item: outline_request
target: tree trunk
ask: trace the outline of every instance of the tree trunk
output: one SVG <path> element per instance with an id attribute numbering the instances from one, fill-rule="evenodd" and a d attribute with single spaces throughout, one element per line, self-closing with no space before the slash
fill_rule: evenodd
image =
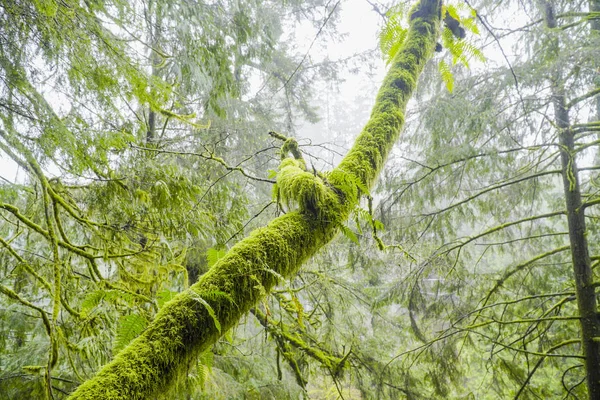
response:
<path id="1" fill-rule="evenodd" d="M 216 342 L 223 333 L 237 324 L 243 315 L 277 283 L 279 277 L 292 277 L 303 263 L 334 237 L 339 227 L 357 205 L 361 189 L 372 187 L 403 126 L 406 105 L 416 85 L 416 81 L 433 52 L 439 31 L 441 8 L 441 0 L 421 0 L 413 10 L 409 32 L 402 49 L 395 58 L 378 94 L 370 119 L 347 156 L 324 180 L 310 172 L 294 173 L 285 179 L 289 195 L 296 195 L 299 211 L 290 212 L 274 220 L 264 228 L 258 229 L 236 245 L 196 283 L 164 306 L 146 330 L 91 379 L 83 384 L 72 394 L 71 399 L 144 399 L 167 390 L 181 371 L 185 369 L 193 358 Z M 284 185 L 284 169 L 292 166 L 283 161 L 278 185 Z"/>
<path id="2" fill-rule="evenodd" d="M 569 236 L 576 290 L 576 294 L 581 328 L 581 340 L 583 352 L 585 357 L 586 379 L 590 400 L 600 400 L 600 340 L 600 321 L 597 315 L 596 296 L 586 234 L 585 210 L 582 204 L 576 161 L 574 134 L 570 123 L 569 110 L 567 109 L 561 73 L 559 70 L 552 79 L 552 92 L 556 126 L 558 127 L 564 191 L 567 213 Z M 551 4 L 546 1 L 545 6 L 547 27 L 552 29 L 557 27 L 554 10 Z M 554 51 L 558 51 L 558 42 L 556 42 Z"/>
<path id="3" fill-rule="evenodd" d="M 591 20 L 590 24 L 592 37 L 596 39 L 596 40 L 600 40 L 600 17 Z M 600 0 L 590 0 L 589 5 L 589 13 L 600 13 Z M 600 61 L 597 59 L 596 68 L 596 74 L 595 81 L 596 87 L 600 87 Z M 596 96 L 596 119 L 600 122 L 600 96 Z"/>
<path id="4" fill-rule="evenodd" d="M 151 78 L 160 78 L 160 71 L 161 57 L 156 50 L 161 46 L 162 34 L 161 29 L 162 23 L 162 19 L 160 2 L 150 1 L 148 7 L 148 14 L 146 18 L 146 22 L 148 25 L 148 38 L 150 42 Z M 148 106 L 148 113 L 146 139 L 146 146 L 150 146 L 154 144 L 156 140 L 156 133 L 157 113 L 153 110 L 152 106 Z"/>
<path id="5" fill-rule="evenodd" d="M 582 206 L 575 155 L 574 134 L 570 126 L 568 111 L 565 107 L 565 100 L 564 95 L 559 93 L 555 95 L 553 99 L 557 125 L 560 130 L 559 139 L 561 146 L 561 154 L 562 172 L 567 213 L 569 235 L 576 289 L 578 308 L 580 316 L 582 345 L 585 357 L 586 377 L 589 394 L 589 398 L 593 400 L 600 400 L 600 341 L 600 321 L 597 315 L 596 296 L 586 235 L 585 210 Z"/>

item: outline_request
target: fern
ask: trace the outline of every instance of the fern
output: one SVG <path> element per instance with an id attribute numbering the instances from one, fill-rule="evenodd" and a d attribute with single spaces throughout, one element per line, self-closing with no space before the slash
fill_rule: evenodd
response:
<path id="1" fill-rule="evenodd" d="M 472 44 L 467 41 L 459 41 L 456 45 L 456 49 L 457 53 L 463 54 L 466 58 L 471 59 L 475 59 L 480 62 L 485 63 L 486 59 L 481 50 Z"/>
<path id="2" fill-rule="evenodd" d="M 196 367 L 196 383 L 203 391 L 209 379 L 210 374 L 212 371 L 212 367 L 214 360 L 214 356 L 212 351 L 208 350 L 200 354 Z"/>
<path id="3" fill-rule="evenodd" d="M 334 179 L 336 187 L 348 196 L 354 197 L 355 198 L 350 200 L 357 200 L 361 195 L 366 196 L 370 196 L 369 189 L 357 176 L 351 173 L 339 169 L 334 170 L 324 174 L 324 178 L 332 177 L 335 173 L 335 179 Z"/>
<path id="4" fill-rule="evenodd" d="M 114 352 L 117 353 L 126 346 L 146 328 L 148 321 L 143 317 L 137 314 L 129 314 L 119 318 L 117 329 L 113 347 Z"/>
<path id="5" fill-rule="evenodd" d="M 447 4 L 442 7 L 442 15 L 446 15 L 446 12 L 453 18 L 460 22 L 461 22 L 461 18 L 458 12 L 458 10 L 456 6 L 452 4 Z"/>
<path id="6" fill-rule="evenodd" d="M 486 60 L 482 52 L 467 39 L 465 37 L 465 29 L 476 35 L 480 34 L 476 22 L 476 15 L 475 11 L 461 4 L 460 6 L 449 4 L 442 7 L 442 15 L 446 15 L 444 27 L 442 34 L 442 43 L 444 48 L 449 52 L 452 57 L 452 65 L 462 64 L 468 68 L 471 58 L 483 63 Z M 449 64 L 443 60 L 439 60 L 438 69 L 448 91 L 452 92 L 454 88 L 454 78 Z M 460 10 L 470 10 L 470 17 L 461 17 Z M 448 18 L 455 21 L 451 24 L 448 22 Z M 462 31 L 457 34 L 457 30 Z M 455 31 L 451 30 L 451 26 Z"/>
<path id="7" fill-rule="evenodd" d="M 117 290 L 112 290 L 98 289 L 87 294 L 81 305 L 81 310 L 83 314 L 88 314 L 90 311 L 99 306 L 102 301 L 104 301 L 110 304 L 121 304 L 132 305 L 136 297 L 132 294 L 125 291 Z"/>
<path id="8" fill-rule="evenodd" d="M 476 21 L 474 17 L 469 17 L 471 18 L 465 18 L 460 20 L 463 27 L 471 32 L 476 35 L 479 35 L 480 33 L 479 29 L 476 23 Z"/>
<path id="9" fill-rule="evenodd" d="M 444 60 L 440 60 L 438 64 L 438 69 L 442 78 L 442 79 L 446 85 L 446 87 L 450 93 L 452 93 L 454 86 L 454 77 L 450 69 L 450 67 Z"/>
<path id="10" fill-rule="evenodd" d="M 221 325 L 218 319 L 214 310 L 207 301 L 203 299 L 203 298 L 196 294 L 192 294 L 192 298 L 197 301 L 205 307 L 208 313 L 212 319 L 215 326 L 220 335 L 221 331 Z"/>
<path id="11" fill-rule="evenodd" d="M 388 18 L 387 22 L 380 34 L 380 47 L 384 58 L 388 64 L 396 55 L 403 43 L 406 37 L 407 31 L 403 24 L 405 14 L 403 9 L 397 8 L 393 8 L 387 14 Z M 452 57 L 452 65 L 463 64 L 468 68 L 470 59 L 474 59 L 480 62 L 485 62 L 485 58 L 480 50 L 471 43 L 465 39 L 457 38 L 447 25 L 442 32 L 442 39 L 443 47 L 446 48 Z M 464 28 L 474 34 L 479 34 L 479 30 L 476 23 L 476 13 L 471 9 L 463 5 L 459 5 L 447 4 L 442 7 L 442 15 L 447 15 L 458 23 L 464 36 Z M 452 92 L 454 87 L 454 78 L 449 65 L 444 60 L 440 60 L 438 67 L 442 78 L 449 92 Z M 469 10 L 471 15 L 465 18 L 461 17 L 460 11 Z"/>
<path id="12" fill-rule="evenodd" d="M 403 8 L 399 7 L 390 9 L 387 14 L 388 17 L 387 22 L 380 33 L 379 37 L 380 47 L 383 57 L 387 64 L 393 59 L 406 39 L 408 29 L 403 26 L 404 15 L 405 13 Z"/>
<path id="13" fill-rule="evenodd" d="M 342 234 L 356 244 L 359 244 L 359 241 L 355 233 L 348 227 L 340 223 L 339 228 Z"/>
<path id="14" fill-rule="evenodd" d="M 157 295 L 157 303 L 159 308 L 162 308 L 165 303 L 166 303 L 176 296 L 179 293 L 168 290 L 160 291 Z"/>

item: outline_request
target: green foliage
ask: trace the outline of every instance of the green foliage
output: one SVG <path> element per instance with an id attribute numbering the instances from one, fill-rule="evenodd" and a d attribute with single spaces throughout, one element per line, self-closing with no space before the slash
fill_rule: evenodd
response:
<path id="1" fill-rule="evenodd" d="M 219 249 L 211 248 L 206 251 L 206 256 L 208 267 L 212 267 L 217 261 L 225 256 L 226 252 L 227 251 L 223 249 Z"/>
<path id="2" fill-rule="evenodd" d="M 542 105 L 552 101 L 549 78 L 556 69 L 563 70 L 566 97 L 573 99 L 590 90 L 591 74 L 584 78 L 579 71 L 588 58 L 592 38 L 582 31 L 544 33 L 543 23 L 536 23 L 522 31 L 508 25 L 513 7 L 539 16 L 540 10 L 531 5 L 496 3 L 476 7 L 497 37 L 513 36 L 515 58 L 503 39 L 499 41 L 511 65 L 501 62 L 497 69 L 456 69 L 454 91 L 450 96 L 442 86 L 445 80 L 429 76 L 428 88 L 421 86 L 422 103 L 415 107 L 414 124 L 406 132 L 395 166 L 390 166 L 376 196 L 382 196 L 377 213 L 388 229 L 382 236 L 387 241 L 399 242 L 414 255 L 415 263 L 398 257 L 364 254 L 347 256 L 363 280 L 352 287 L 357 296 L 376 297 L 373 328 L 372 344 L 361 339 L 370 355 L 382 345 L 384 336 L 375 332 L 378 326 L 385 332 L 400 329 L 394 340 L 401 344 L 376 358 L 388 363 L 385 381 L 412 392 L 413 398 L 587 398 L 578 340 L 580 336 L 566 221 L 554 112 Z M 579 177 L 584 198 L 592 193 L 597 160 L 595 149 L 575 157 L 581 168 Z M 595 104 L 589 103 L 569 112 L 575 127 L 587 118 L 596 119 Z M 597 231 L 596 210 L 586 209 L 588 236 Z M 571 2 L 557 2 L 557 14 L 566 16 L 580 7 Z M 443 39 L 460 43 L 453 34 L 445 31 Z M 592 255 L 598 252 L 595 239 L 588 244 Z M 340 317 L 336 323 L 337 330 L 341 324 L 353 326 Z M 558 53 L 548 44 L 561 42 Z M 575 141 L 588 142 L 583 136 L 575 135 Z M 456 362 L 449 366 L 445 357 Z M 362 265 L 370 265 L 370 274 Z M 399 384 L 406 375 L 406 385 Z"/>
<path id="3" fill-rule="evenodd" d="M 289 76 L 296 66 L 294 56 L 280 39 L 283 26 L 297 17 L 283 16 L 299 4 L 295 2 L 226 2 L 217 7 L 208 2 L 90 1 L 0 1 L 0 76 L 4 79 L 0 95 L 0 159 L 19 165 L 19 181 L 13 184 L 3 175 L 0 185 L 1 208 L 0 283 L 5 290 L 0 301 L 3 310 L 0 337 L 5 338 L 0 349 L 1 392 L 11 398 L 62 398 L 135 338 L 173 296 L 195 282 L 245 228 L 251 200 L 264 199 L 265 188 L 214 162 L 216 156 L 246 170 L 260 170 L 269 160 L 267 129 L 279 128 L 286 120 L 268 102 L 281 96 L 268 84 L 259 95 L 250 93 L 249 78 L 260 64 L 269 83 L 270 75 Z M 304 83 L 319 77 L 322 71 L 299 71 L 287 86 L 290 110 L 302 109 L 309 115 L 311 90 Z M 202 300 L 234 302 L 225 292 L 213 291 L 202 296 Z M 314 23 L 322 18 L 312 11 L 305 15 Z M 14 324 L 16 315 L 27 315 L 24 321 Z M 222 249 L 213 258 L 209 249 Z"/>
<path id="4" fill-rule="evenodd" d="M 389 10 L 387 13 L 388 17 L 385 25 L 380 32 L 379 41 L 380 49 L 387 64 L 389 64 L 394 58 L 404 42 L 408 32 L 408 28 L 406 25 L 404 16 L 406 11 L 405 7 L 401 5 L 397 5 Z"/>
<path id="5" fill-rule="evenodd" d="M 445 24 L 442 34 L 442 45 L 437 44 L 444 48 L 452 58 L 452 65 L 459 63 L 468 68 L 470 59 L 474 59 L 483 64 L 486 60 L 481 50 L 475 45 L 465 38 L 466 34 L 465 27 L 471 34 L 479 35 L 479 29 L 476 23 L 476 13 L 474 9 L 465 7 L 461 2 L 461 6 L 446 3 L 442 8 Z M 380 48 L 387 65 L 391 62 L 406 38 L 407 27 L 404 21 L 407 13 L 404 6 L 399 5 L 389 9 L 386 15 L 386 22 L 380 33 Z M 448 64 L 443 58 L 438 61 L 439 72 L 449 92 L 454 90 L 454 77 Z M 460 11 L 470 10 L 470 17 L 462 17 Z"/>
<path id="6" fill-rule="evenodd" d="M 438 64 L 438 67 L 440 75 L 445 84 L 448 91 L 448 92 L 452 93 L 454 88 L 454 77 L 451 71 L 450 67 L 444 60 L 440 60 Z"/>
<path id="7" fill-rule="evenodd" d="M 317 72 L 334 75 L 335 68 L 307 68 L 296 59 L 280 35 L 303 13 L 311 17 L 331 11 L 319 2 L 204 2 L 14 2 L 0 3 L 0 72 L 5 84 L 0 92 L 0 152 L 20 165 L 24 181 L 0 183 L 0 289 L 0 392 L 9 399 L 62 397 L 96 374 L 118 352 L 117 358 L 91 382 L 82 386 L 122 399 L 124 389 L 160 398 L 380 398 L 585 398 L 577 314 L 561 186 L 549 80 L 561 71 L 577 146 L 570 158 L 579 164 L 591 259 L 598 260 L 596 123 L 590 86 L 597 81 L 596 42 L 582 26 L 590 18 L 572 2 L 556 2 L 561 27 L 550 31 L 537 23 L 540 10 L 526 2 L 471 2 L 498 37 L 517 35 L 512 65 L 477 68 L 489 46 L 480 43 L 476 9 L 447 3 L 441 11 L 443 53 L 425 78 L 413 109 L 404 110 L 423 65 L 402 57 L 402 46 L 409 45 L 413 56 L 427 58 L 435 44 L 409 32 L 409 27 L 435 35 L 435 26 L 416 9 L 410 14 L 400 5 L 389 10 L 379 43 L 390 70 L 369 122 L 340 167 L 324 173 L 308 168 L 295 139 L 285 141 L 280 155 L 265 133 L 277 128 L 292 132 L 297 118 L 316 119 L 311 90 Z M 238 238 L 271 218 L 268 207 L 271 178 L 278 180 L 272 194 L 284 215 L 235 245 Z M 513 7 L 534 18 L 524 30 L 507 24 Z M 344 235 L 297 273 L 298 266 L 338 232 Z M 391 150 L 406 117 L 409 127 L 399 146 Z M 253 80 L 264 78 L 262 89 L 255 95 Z M 393 162 L 383 169 L 389 153 Z M 320 27 L 323 18 L 309 21 Z"/>
<path id="8" fill-rule="evenodd" d="M 131 314 L 127 315 L 124 315 L 119 318 L 115 339 L 113 346 L 113 351 L 117 353 L 126 346 L 146 328 L 148 321 L 143 317 L 137 314 Z"/>
<path id="9" fill-rule="evenodd" d="M 359 243 L 358 237 L 356 235 L 350 228 L 342 224 L 339 228 L 341 233 L 347 238 L 350 240 L 354 243 L 358 245 Z"/>
<path id="10" fill-rule="evenodd" d="M 149 393 L 164 392 L 166 386 L 175 380 L 188 359 L 205 350 L 217 340 L 223 333 L 237 324 L 244 313 L 257 304 L 277 283 L 280 277 L 289 277 L 297 271 L 301 264 L 335 236 L 339 226 L 357 205 L 361 187 L 368 188 L 373 184 L 402 127 L 402 116 L 419 75 L 432 52 L 439 22 L 436 8 L 425 7 L 423 19 L 413 22 L 405 45 L 396 57 L 396 64 L 384 82 L 373 111 L 371 120 L 344 161 L 325 178 L 305 172 L 303 163 L 296 159 L 283 159 L 278 177 L 279 190 L 283 199 L 297 204 L 301 210 L 290 212 L 271 221 L 266 227 L 255 230 L 236 245 L 191 287 L 178 295 L 161 309 L 146 330 L 93 378 L 78 388 L 72 398 L 92 398 L 100 391 L 108 397 L 119 398 L 126 394 L 134 398 L 144 397 Z M 322 362 L 336 380 L 341 376 L 348 354 L 342 358 L 323 355 L 323 351 L 302 344 L 291 335 L 297 346 Z M 344 191 L 349 174 L 359 183 Z M 128 371 L 124 382 L 123 367 Z M 160 356 L 154 356 L 158 348 Z"/>

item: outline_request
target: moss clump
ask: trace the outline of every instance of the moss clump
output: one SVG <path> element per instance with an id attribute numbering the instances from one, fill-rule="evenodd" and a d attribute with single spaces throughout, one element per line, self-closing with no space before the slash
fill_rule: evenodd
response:
<path id="1" fill-rule="evenodd" d="M 284 203 L 289 207 L 297 205 L 301 212 L 305 212 L 318 217 L 322 217 L 325 211 L 337 210 L 339 207 L 339 198 L 319 174 L 306 171 L 304 161 L 300 159 L 285 158 L 281 163 L 277 177 L 277 183 L 274 187 L 274 193 L 276 198 Z"/>

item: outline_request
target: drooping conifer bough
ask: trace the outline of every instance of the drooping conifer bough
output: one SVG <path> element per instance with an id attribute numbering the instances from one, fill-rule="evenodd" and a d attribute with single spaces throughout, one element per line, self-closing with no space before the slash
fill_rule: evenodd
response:
<path id="1" fill-rule="evenodd" d="M 337 168 L 327 174 L 316 175 L 303 169 L 302 161 L 296 160 L 282 161 L 277 184 L 286 197 L 298 206 L 296 210 L 275 219 L 265 227 L 256 230 L 229 250 L 227 254 L 193 285 L 164 306 L 146 330 L 117 355 L 92 378 L 83 384 L 71 395 L 70 399 L 119 400 L 148 399 L 166 391 L 194 357 L 214 344 L 222 334 L 237 324 L 243 315 L 283 277 L 288 278 L 295 274 L 302 264 L 335 236 L 338 229 L 357 205 L 361 194 L 373 186 L 381 169 L 403 126 L 405 109 L 425 64 L 433 53 L 440 26 L 442 0 L 421 0 L 413 8 L 408 35 L 402 48 L 395 57 L 380 89 L 369 120 L 352 148 Z"/>

